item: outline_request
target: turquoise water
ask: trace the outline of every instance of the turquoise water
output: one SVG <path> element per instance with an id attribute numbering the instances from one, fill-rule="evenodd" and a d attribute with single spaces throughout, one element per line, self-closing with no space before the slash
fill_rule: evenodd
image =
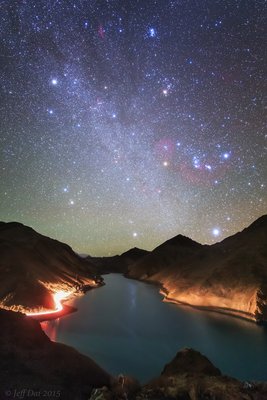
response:
<path id="1" fill-rule="evenodd" d="M 164 365 L 174 357 L 177 351 L 185 347 L 191 347 L 205 354 L 224 373 L 245 380 L 267 380 L 267 329 L 246 321 L 210 312 L 203 312 L 190 308 L 162 302 L 162 297 L 154 286 L 128 279 L 118 274 L 104 275 L 106 286 L 90 291 L 84 296 L 75 300 L 74 305 L 78 308 L 78 312 L 57 320 L 44 323 L 44 329 L 52 339 L 72 346 L 81 352 L 91 357 L 106 370 L 115 375 L 122 373 L 134 376 L 143 383 L 160 374 Z"/>

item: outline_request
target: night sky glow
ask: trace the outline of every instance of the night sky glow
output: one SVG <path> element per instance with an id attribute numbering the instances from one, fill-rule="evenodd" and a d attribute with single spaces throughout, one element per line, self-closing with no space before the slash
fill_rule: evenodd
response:
<path id="1" fill-rule="evenodd" d="M 1 70 L 0 143 L 1 154 L 0 163 L 0 220 L 18 221 L 30 226 L 42 233 L 68 243 L 77 251 L 97 255 L 115 254 L 136 246 L 149 249 L 180 233 L 203 243 L 213 243 L 242 229 L 266 211 L 266 135 L 264 115 L 264 90 L 266 86 L 266 35 L 265 31 L 267 8 L 265 1 L 217 0 L 76 0 L 71 1 L 49 0 L 8 0 L 0 2 L 1 18 L 0 30 L 1 38 L 0 65 Z"/>

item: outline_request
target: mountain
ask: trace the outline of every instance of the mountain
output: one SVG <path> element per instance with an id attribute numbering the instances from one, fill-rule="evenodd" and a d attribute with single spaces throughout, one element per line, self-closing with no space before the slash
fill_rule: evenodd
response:
<path id="1" fill-rule="evenodd" d="M 161 285 L 166 301 L 171 301 L 209 309 L 239 316 L 259 322 L 267 322 L 267 215 L 264 215 L 242 231 L 220 242 L 210 246 L 197 243 L 188 238 L 179 235 L 157 247 L 152 252 L 130 266 L 126 275 L 131 278 L 153 282 Z"/>
<path id="2" fill-rule="evenodd" d="M 125 273 L 130 265 L 139 260 L 150 252 L 135 247 L 125 252 L 120 255 L 117 255 L 109 257 L 88 257 L 87 260 L 91 262 L 97 269 L 98 273 L 102 274 L 109 273 Z"/>
<path id="3" fill-rule="evenodd" d="M 81 258 L 67 245 L 56 240 L 51 239 L 38 233 L 31 228 L 19 223 L 13 222 L 8 223 L 0 222 L 0 306 L 18 311 L 27 311 L 40 308 L 54 308 L 54 300 L 52 294 L 55 290 L 63 290 L 68 291 L 78 285 L 84 284 L 95 287 L 100 279 L 96 277 L 96 269 L 89 261 Z"/>

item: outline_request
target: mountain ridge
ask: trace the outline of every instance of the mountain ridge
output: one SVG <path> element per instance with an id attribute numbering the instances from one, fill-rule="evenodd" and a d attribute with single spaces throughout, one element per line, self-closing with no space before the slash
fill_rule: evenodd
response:
<path id="1" fill-rule="evenodd" d="M 131 265 L 126 272 L 126 277 L 157 283 L 161 286 L 165 295 L 165 301 L 181 303 L 236 315 L 259 322 L 267 322 L 267 216 L 265 215 L 254 221 L 251 225 L 240 232 L 212 245 L 202 245 L 196 242 L 191 243 L 189 238 L 181 240 L 179 235 L 165 242 L 143 258 Z M 171 245 L 171 243 L 178 243 L 178 245 Z"/>

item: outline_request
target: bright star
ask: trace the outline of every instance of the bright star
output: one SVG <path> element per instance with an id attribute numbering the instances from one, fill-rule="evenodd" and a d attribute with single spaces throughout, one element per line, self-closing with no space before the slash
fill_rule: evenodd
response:
<path id="1" fill-rule="evenodd" d="M 212 233 L 214 237 L 218 237 L 220 234 L 220 230 L 218 228 L 214 228 L 212 231 Z"/>
<path id="2" fill-rule="evenodd" d="M 133 236 L 135 239 L 138 235 L 137 232 L 133 232 Z"/>
<path id="3" fill-rule="evenodd" d="M 55 78 L 54 77 L 51 81 L 52 85 L 56 86 L 58 84 L 58 80 Z"/>
<path id="4" fill-rule="evenodd" d="M 151 27 L 152 28 L 149 28 L 148 32 L 149 36 L 153 38 L 154 37 L 156 37 L 156 32 L 155 28 Z"/>

